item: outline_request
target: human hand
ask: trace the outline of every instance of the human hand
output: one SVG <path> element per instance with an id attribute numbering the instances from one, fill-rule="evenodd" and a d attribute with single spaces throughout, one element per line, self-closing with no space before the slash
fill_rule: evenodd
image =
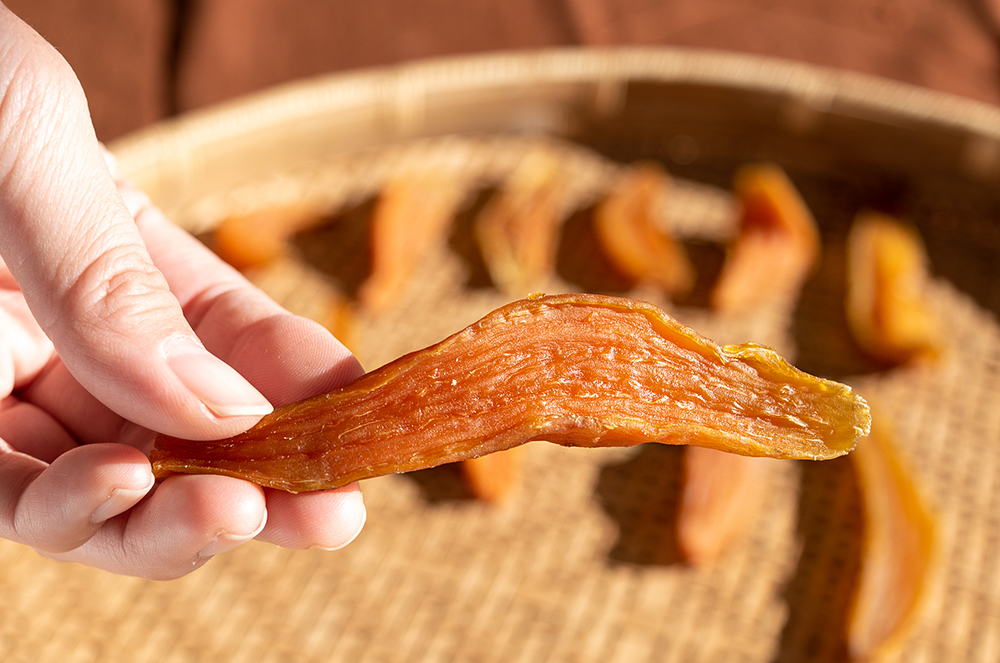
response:
<path id="1" fill-rule="evenodd" d="M 212 556 L 256 538 L 289 548 L 340 548 L 358 535 L 366 515 L 357 484 L 335 491 L 291 495 L 223 476 L 178 476 L 154 483 L 147 455 L 156 431 L 193 439 L 223 438 L 249 428 L 272 407 L 326 391 L 362 373 L 349 352 L 319 325 L 287 313 L 186 233 L 171 224 L 139 191 L 114 177 L 94 133 L 82 89 L 68 65 L 52 47 L 0 4 L 0 378 L 0 537 L 30 545 L 49 557 L 150 578 L 173 578 L 194 570 Z"/>

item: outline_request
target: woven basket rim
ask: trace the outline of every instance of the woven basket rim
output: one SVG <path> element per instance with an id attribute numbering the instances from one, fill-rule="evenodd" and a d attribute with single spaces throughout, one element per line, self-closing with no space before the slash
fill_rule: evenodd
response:
<path id="1" fill-rule="evenodd" d="M 110 146 L 128 170 L 151 166 L 155 161 L 285 122 L 363 106 L 384 106 L 390 109 L 434 94 L 545 85 L 636 81 L 695 84 L 790 96 L 819 109 L 888 116 L 894 119 L 949 127 L 1000 142 L 1000 108 L 987 103 L 876 76 L 771 57 L 723 51 L 674 47 L 622 47 L 618 48 L 561 48 L 439 58 L 396 65 L 334 73 L 293 81 L 157 123 L 114 141 Z"/>

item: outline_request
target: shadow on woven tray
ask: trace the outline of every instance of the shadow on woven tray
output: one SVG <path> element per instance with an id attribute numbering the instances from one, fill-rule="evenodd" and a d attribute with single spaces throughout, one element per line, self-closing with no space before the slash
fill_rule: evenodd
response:
<path id="1" fill-rule="evenodd" d="M 801 543 L 801 552 L 794 571 L 783 589 L 782 595 L 787 605 L 788 618 L 784 626 L 773 663 L 837 663 L 848 660 L 846 640 L 848 618 L 861 564 L 863 526 L 863 507 L 853 463 L 846 458 L 818 463 L 802 463 L 801 484 L 796 533 Z"/>
<path id="2" fill-rule="evenodd" d="M 595 205 L 578 210 L 568 217 L 561 230 L 556 261 L 556 272 L 564 280 L 584 292 L 623 296 L 628 296 L 636 284 L 620 272 L 608 259 L 599 242 L 594 226 Z M 684 242 L 685 252 L 695 268 L 696 280 L 692 291 L 675 300 L 678 305 L 708 308 L 712 288 L 720 273 L 724 258 L 724 247 L 703 242 Z"/>
<path id="3" fill-rule="evenodd" d="M 683 448 L 657 444 L 646 444 L 638 447 L 635 453 L 623 462 L 604 466 L 600 471 L 595 491 L 602 509 L 618 525 L 619 537 L 609 553 L 609 560 L 642 565 L 670 565 L 682 562 L 677 539 L 676 526 L 681 491 Z"/>
<path id="4" fill-rule="evenodd" d="M 312 229 L 296 234 L 292 240 L 295 249 L 303 261 L 336 282 L 345 296 L 354 301 L 361 286 L 368 278 L 372 272 L 370 244 L 371 219 L 375 201 L 374 197 L 340 211 L 325 222 Z"/>
<path id="5" fill-rule="evenodd" d="M 476 499 L 463 475 L 460 465 L 455 463 L 405 473 L 401 476 L 410 481 L 418 488 L 422 501 L 430 505 L 461 501 L 471 501 Z"/>
<path id="6" fill-rule="evenodd" d="M 913 220 L 925 243 L 932 274 L 937 277 L 947 279 L 951 284 L 971 297 L 982 307 L 1000 319 L 1000 290 L 997 286 L 997 258 L 1000 254 L 1000 194 L 995 187 L 974 186 L 968 182 L 938 179 L 927 182 L 917 182 L 908 215 Z"/>
<path id="7" fill-rule="evenodd" d="M 577 211 L 568 217 L 561 230 L 556 261 L 556 271 L 560 277 L 585 292 L 619 295 L 626 293 L 631 286 L 629 280 L 616 270 L 604 254 L 599 244 L 594 228 L 594 207 L 587 207 Z"/>
<path id="8" fill-rule="evenodd" d="M 845 309 L 846 291 L 846 280 L 845 244 L 843 238 L 824 238 L 823 257 L 817 272 L 804 286 L 800 294 L 792 320 L 792 331 L 796 345 L 795 366 L 809 373 L 836 380 L 876 372 L 882 368 L 865 356 L 854 342 L 848 326 Z"/>
<path id="9" fill-rule="evenodd" d="M 448 247 L 462 262 L 466 276 L 464 287 L 471 290 L 478 290 L 494 287 L 476 237 L 475 228 L 476 220 L 489 200 L 496 194 L 497 190 L 493 188 L 486 188 L 477 193 L 470 204 L 459 210 L 454 219 L 448 241 Z"/>

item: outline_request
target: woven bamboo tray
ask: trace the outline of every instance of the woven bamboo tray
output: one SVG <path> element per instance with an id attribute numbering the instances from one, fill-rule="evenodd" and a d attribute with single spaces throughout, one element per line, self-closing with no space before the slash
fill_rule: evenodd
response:
<path id="1" fill-rule="evenodd" d="M 153 127 L 112 146 L 127 173 L 180 225 L 203 234 L 226 215 L 305 200 L 329 212 L 330 226 L 296 239 L 300 260 L 272 274 L 261 286 L 296 312 L 311 316 L 316 300 L 332 288 L 349 293 L 364 269 L 364 222 L 380 185 L 400 169 L 430 164 L 465 175 L 470 193 L 449 247 L 426 261 L 402 304 L 380 318 L 358 313 L 354 349 L 368 369 L 443 337 L 505 301 L 475 272 L 460 233 L 487 191 L 540 144 L 555 152 L 574 176 L 557 274 L 549 290 L 622 290 L 588 269 L 594 249 L 572 232 L 614 173 L 636 159 L 657 159 L 677 178 L 665 223 L 699 250 L 699 266 L 708 273 L 718 262 L 717 244 L 732 230 L 734 208 L 728 192 L 734 169 L 749 161 L 774 160 L 788 171 L 822 226 L 825 260 L 795 303 L 722 320 L 694 301 L 678 306 L 639 291 L 718 342 L 755 341 L 775 346 L 807 371 L 849 382 L 876 397 L 898 433 L 903 453 L 942 520 L 943 566 L 901 661 L 1000 661 L 1000 308 L 1000 110 L 881 80 L 771 60 L 707 52 L 630 49 L 606 51 L 559 51 L 454 59 L 306 81 Z M 783 662 L 843 660 L 843 628 L 860 557 L 861 503 L 850 462 L 779 462 L 770 496 L 751 532 L 712 567 L 696 570 L 679 563 L 672 523 L 677 507 L 681 449 L 654 446 L 625 450 L 570 450 L 539 443 L 530 446 L 519 486 L 508 503 L 492 507 L 469 499 L 457 470 L 447 467 L 364 482 L 369 524 L 356 542 L 340 552 L 290 551 L 252 542 L 176 582 L 151 582 L 48 561 L 24 547 L 0 541 L 0 654 L 4 661 L 178 662 L 183 661 L 420 661 Z M 934 273 L 933 298 L 951 337 L 950 352 L 934 367 L 875 371 L 849 342 L 843 315 L 843 241 L 854 212 L 872 203 L 898 210 L 916 224 L 928 245 Z"/>

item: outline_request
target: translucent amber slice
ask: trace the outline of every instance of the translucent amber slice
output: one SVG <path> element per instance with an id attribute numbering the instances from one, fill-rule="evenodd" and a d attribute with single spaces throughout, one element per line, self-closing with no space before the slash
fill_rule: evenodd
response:
<path id="1" fill-rule="evenodd" d="M 553 271 L 557 252 L 559 226 L 562 216 L 562 203 L 563 191 L 560 182 L 559 160 L 545 149 L 529 153 L 511 175 L 505 185 L 485 206 L 476 221 L 475 231 L 486 266 L 493 283 L 502 291 L 512 297 L 522 297 L 543 287 Z"/>
<path id="2" fill-rule="evenodd" d="M 695 566 L 706 566 L 715 562 L 752 527 L 760 512 L 771 485 L 770 481 L 775 465 L 772 459 L 742 456 L 699 447 L 690 447 L 685 451 L 682 489 L 677 525 L 679 549 L 685 560 Z"/>
<path id="3" fill-rule="evenodd" d="M 936 519 L 916 484 L 910 471 L 899 456 L 894 434 L 876 417 L 870 438 L 859 446 L 851 456 L 858 473 L 865 514 L 865 528 L 860 581 L 848 625 L 848 645 L 853 660 L 874 662 L 884 660 L 898 652 L 920 617 L 937 566 L 938 552 Z"/>
<path id="4" fill-rule="evenodd" d="M 434 247 L 444 244 L 448 230 L 456 212 L 465 195 L 465 188 L 457 179 L 446 174 L 429 171 L 401 176 L 388 183 L 380 193 L 372 216 L 371 231 L 372 272 L 359 292 L 359 299 L 366 309 L 376 312 L 385 311 L 397 303 L 418 264 Z"/>
<path id="5" fill-rule="evenodd" d="M 940 354 L 943 343 L 936 317 L 928 303 L 926 292 L 928 273 L 926 253 L 919 233 L 896 218 L 875 212 L 858 214 L 848 239 L 848 292 L 846 306 L 848 320 L 853 334 L 859 345 L 874 358 L 891 363 L 904 363 L 912 360 L 933 359 Z"/>
<path id="6" fill-rule="evenodd" d="M 760 304 L 797 293 L 819 258 L 821 244 L 815 220 L 794 186 L 780 167 L 770 164 L 746 166 L 739 170 L 734 181 L 734 191 L 741 208 L 740 226 L 737 237 L 729 247 L 722 271 L 712 295 L 712 304 L 715 309 L 724 312 L 738 312 L 748 310 Z"/>
<path id="7" fill-rule="evenodd" d="M 656 163 L 642 163 L 629 169 L 595 211 L 595 229 L 599 243 L 613 265 L 626 276 L 635 281 L 649 283 L 661 288 L 669 297 L 687 293 L 694 284 L 694 270 L 683 248 L 661 225 L 657 220 L 665 207 L 669 175 Z"/>
<path id="8" fill-rule="evenodd" d="M 816 459 L 832 458 L 849 452 L 869 429 L 868 405 L 847 386 L 808 375 L 790 365 L 769 349 L 750 344 L 721 347 L 672 319 L 653 305 L 628 299 L 591 295 L 560 295 L 519 300 L 490 313 L 480 321 L 433 346 L 405 356 L 335 391 L 275 410 L 244 434 L 210 443 L 159 436 L 151 459 L 159 477 L 173 472 L 226 474 L 293 492 L 337 487 L 360 479 L 454 462 L 517 446 L 533 439 L 570 446 L 630 446 L 647 442 L 699 445 L 747 455 Z"/>
<path id="9" fill-rule="evenodd" d="M 221 221 L 212 234 L 212 249 L 225 261 L 238 269 L 243 270 L 265 266 L 287 255 L 289 250 L 288 242 L 292 235 L 321 222 L 322 217 L 317 211 L 304 207 L 293 206 L 269 208 L 250 214 L 227 217 Z"/>

